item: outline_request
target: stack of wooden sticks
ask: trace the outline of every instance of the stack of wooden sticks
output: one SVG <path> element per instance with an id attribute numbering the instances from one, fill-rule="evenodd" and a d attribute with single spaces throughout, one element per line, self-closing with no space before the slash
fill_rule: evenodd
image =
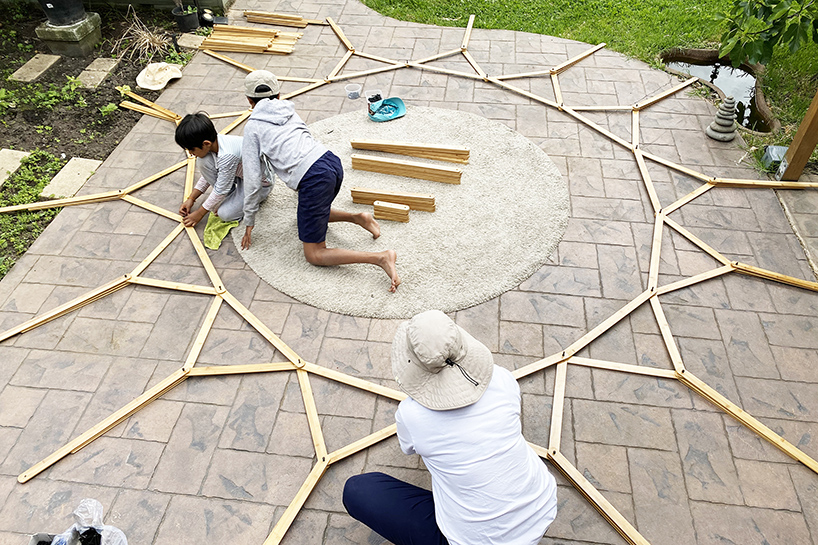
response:
<path id="1" fill-rule="evenodd" d="M 212 34 L 202 42 L 198 49 L 207 50 L 255 53 L 288 54 L 292 53 L 296 42 L 303 34 L 299 33 L 260 29 L 230 25 L 214 25 Z"/>
<path id="2" fill-rule="evenodd" d="M 244 15 L 248 22 L 303 28 L 310 24 L 320 24 L 324 25 L 329 24 L 324 20 L 305 19 L 299 15 L 294 15 L 261 11 L 257 11 L 245 10 Z"/>

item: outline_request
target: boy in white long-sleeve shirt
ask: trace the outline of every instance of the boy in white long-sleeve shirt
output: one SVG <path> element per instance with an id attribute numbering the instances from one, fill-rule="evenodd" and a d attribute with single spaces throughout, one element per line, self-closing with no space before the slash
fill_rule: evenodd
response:
<path id="1" fill-rule="evenodd" d="M 256 215 L 263 195 L 262 174 L 265 167 L 270 169 L 290 188 L 298 192 L 298 231 L 307 261 L 313 265 L 326 266 L 356 263 L 369 263 L 381 267 L 391 279 L 389 291 L 394 292 L 400 283 L 396 267 L 396 251 L 368 252 L 326 247 L 326 234 L 329 222 L 343 221 L 358 224 L 370 232 L 376 239 L 380 234 L 380 227 L 370 213 L 351 213 L 332 208 L 332 202 L 339 191 L 343 178 L 343 168 L 337 156 L 313 139 L 306 125 L 297 114 L 291 102 L 278 99 L 280 87 L 277 78 L 267 70 L 257 70 L 248 74 L 245 80 L 245 93 L 253 109 L 245 127 L 242 154 L 244 169 L 245 196 L 244 213 L 245 233 L 242 240 L 242 248 L 249 248 Z"/>
<path id="2" fill-rule="evenodd" d="M 179 212 L 186 226 L 195 226 L 209 211 L 215 213 L 224 221 L 237 221 L 242 219 L 244 204 L 244 186 L 242 176 L 242 162 L 241 158 L 242 138 L 238 136 L 224 135 L 218 134 L 212 122 L 206 114 L 200 113 L 186 115 L 178 125 L 175 134 L 176 143 L 199 159 L 198 164 L 201 175 L 191 193 L 180 207 Z M 269 173 L 265 173 L 256 196 L 262 200 L 266 198 L 272 187 L 269 181 L 272 177 Z M 193 210 L 194 202 L 212 186 L 213 190 L 199 209 Z"/>

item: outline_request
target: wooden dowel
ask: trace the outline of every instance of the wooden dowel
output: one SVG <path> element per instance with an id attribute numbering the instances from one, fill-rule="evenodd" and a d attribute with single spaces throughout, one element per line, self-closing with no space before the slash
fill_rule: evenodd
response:
<path id="1" fill-rule="evenodd" d="M 707 244 L 669 217 L 665 217 L 665 223 L 676 231 L 692 243 L 707 253 L 712 257 L 724 265 L 732 263 L 720 253 Z"/>
<path id="2" fill-rule="evenodd" d="M 328 460 L 322 462 L 320 458 L 304 482 L 293 500 L 289 505 L 265 541 L 263 545 L 279 545 L 284 536 L 316 485 L 325 472 L 329 464 Z"/>
<path id="3" fill-rule="evenodd" d="M 679 373 L 684 370 L 684 366 L 682 358 L 674 339 L 667 320 L 657 296 L 653 296 L 650 300 L 651 307 L 660 330 L 660 332 L 672 363 L 676 372 Z"/>
<path id="4" fill-rule="evenodd" d="M 340 27 L 336 24 L 332 18 L 328 17 L 325 19 L 341 42 L 346 46 L 348 50 L 354 51 L 355 49 L 354 47 L 344 34 Z"/>
<path id="5" fill-rule="evenodd" d="M 634 155 L 648 195 L 655 213 L 658 213 L 662 208 L 657 194 L 648 170 L 641 152 L 637 147 L 634 147 Z"/>
<path id="6" fill-rule="evenodd" d="M 699 283 L 731 272 L 735 270 L 733 266 L 728 264 L 698 274 L 666 285 L 657 287 L 656 291 L 657 295 L 661 295 Z"/>
<path id="7" fill-rule="evenodd" d="M 592 55 L 599 50 L 605 47 L 606 43 L 603 42 L 598 44 L 590 49 L 552 68 L 551 72 L 557 74 L 561 73 L 563 71 L 579 62 L 584 59 Z"/>
<path id="8" fill-rule="evenodd" d="M 338 382 L 378 395 L 392 399 L 400 402 L 408 396 L 404 392 L 384 386 L 328 368 L 323 367 L 313 363 L 305 362 L 302 367 L 306 371 L 326 378 Z"/>
<path id="9" fill-rule="evenodd" d="M 58 450 L 32 466 L 18 476 L 18 482 L 25 483 L 66 456 L 76 452 L 126 419 L 144 406 L 171 389 L 187 377 L 183 370 L 179 369 L 132 401 Z"/>
<path id="10" fill-rule="evenodd" d="M 562 361 L 556 365 L 556 372 L 554 392 L 550 426 L 549 444 L 549 448 L 559 450 L 560 446 L 561 431 L 562 425 L 564 404 L 567 372 L 567 361 Z"/>
<path id="11" fill-rule="evenodd" d="M 240 374 L 263 373 L 286 371 L 292 371 L 297 368 L 289 362 L 273 362 L 271 363 L 232 365 L 222 365 L 212 366 L 194 367 L 190 369 L 188 376 L 222 376 Z"/>
<path id="12" fill-rule="evenodd" d="M 592 368 L 615 371 L 667 379 L 677 379 L 675 370 L 647 367 L 647 366 L 627 364 L 573 356 L 568 361 L 568 363 Z"/>
<path id="13" fill-rule="evenodd" d="M 14 336 L 28 331 L 80 308 L 88 304 L 123 288 L 129 284 L 130 275 L 123 275 L 76 298 L 30 319 L 15 327 L 0 333 L 0 342 L 1 342 Z"/>
<path id="14" fill-rule="evenodd" d="M 157 173 L 129 186 L 121 191 L 121 193 L 127 194 L 142 188 L 157 180 L 162 178 L 175 171 L 187 165 L 187 158 Z"/>
<path id="15" fill-rule="evenodd" d="M 766 279 L 792 286 L 813 291 L 818 291 L 818 282 L 809 281 L 794 277 L 778 273 L 736 261 L 731 264 L 737 272 L 752 276 Z"/>
<path id="16" fill-rule="evenodd" d="M 678 377 L 680 381 L 697 393 L 727 413 L 742 424 L 747 427 L 795 460 L 805 465 L 814 472 L 818 474 L 818 462 L 774 432 L 759 421 L 687 370 L 683 370 Z"/>
<path id="17" fill-rule="evenodd" d="M 467 50 L 468 45 L 472 31 L 475 18 L 475 14 L 471 14 L 468 20 L 467 26 L 464 35 L 461 45 L 461 50 L 463 51 Z"/>
<path id="18" fill-rule="evenodd" d="M 128 194 L 124 194 L 121 198 L 125 201 L 165 217 L 172 220 L 181 222 L 182 218 L 180 215 L 138 198 Z"/>
<path id="19" fill-rule="evenodd" d="M 195 364 L 207 339 L 222 303 L 223 299 L 218 295 L 215 295 L 201 326 L 191 349 L 186 359 L 182 369 L 187 373 Z"/>
<path id="20" fill-rule="evenodd" d="M 696 77 L 693 77 L 643 102 L 638 102 L 633 105 L 633 109 L 638 111 L 646 108 L 664 99 L 700 80 Z"/>
<path id="21" fill-rule="evenodd" d="M 332 464 L 373 445 L 395 434 L 396 432 L 396 424 L 392 424 L 359 440 L 337 450 L 328 455 L 329 463 Z"/>

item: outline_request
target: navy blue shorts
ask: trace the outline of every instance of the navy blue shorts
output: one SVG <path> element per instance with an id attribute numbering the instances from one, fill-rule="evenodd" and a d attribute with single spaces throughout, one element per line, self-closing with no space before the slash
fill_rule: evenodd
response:
<path id="1" fill-rule="evenodd" d="M 332 202 L 340 190 L 343 179 L 343 169 L 340 159 L 330 151 L 326 151 L 307 171 L 298 186 L 298 200 L 297 219 L 299 238 L 303 243 L 319 243 L 325 241 Z"/>

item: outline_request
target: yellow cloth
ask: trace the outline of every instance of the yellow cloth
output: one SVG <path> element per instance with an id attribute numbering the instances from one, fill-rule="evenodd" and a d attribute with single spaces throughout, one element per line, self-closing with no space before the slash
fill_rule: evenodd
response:
<path id="1" fill-rule="evenodd" d="M 204 230 L 203 241 L 205 246 L 212 250 L 218 250 L 222 241 L 231 229 L 240 223 L 237 221 L 224 221 L 214 213 L 210 213 Z"/>

